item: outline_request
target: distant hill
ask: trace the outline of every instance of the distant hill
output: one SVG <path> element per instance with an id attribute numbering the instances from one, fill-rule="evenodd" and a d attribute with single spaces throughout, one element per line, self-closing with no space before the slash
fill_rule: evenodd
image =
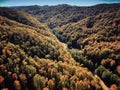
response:
<path id="1" fill-rule="evenodd" d="M 64 4 L 63 5 L 49 6 L 36 6 L 38 5 L 32 6 L 28 6 L 16 7 L 16 9 L 24 11 L 36 17 L 39 21 L 43 23 L 47 23 L 50 28 L 54 28 L 58 26 L 61 26 L 69 23 L 76 22 L 90 16 L 94 16 L 104 12 L 104 13 L 108 11 L 116 11 L 120 9 L 120 5 L 119 3 L 117 4 L 102 4 L 93 6 L 89 6 L 83 7 L 85 6 L 79 7 L 81 6 L 72 6 Z"/>
<path id="2" fill-rule="evenodd" d="M 20 11 L 19 11 L 12 9 L 8 8 L 10 9 L 2 7 L 0 9 L 0 16 L 3 16 L 16 21 L 23 24 L 35 27 L 43 26 L 42 25 L 36 18 L 34 18 L 30 15 L 24 12 Z"/>

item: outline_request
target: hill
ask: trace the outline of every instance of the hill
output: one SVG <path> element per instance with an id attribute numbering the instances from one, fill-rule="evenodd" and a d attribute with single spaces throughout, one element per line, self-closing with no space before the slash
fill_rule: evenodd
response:
<path id="1" fill-rule="evenodd" d="M 69 48 L 77 48 L 81 49 L 85 47 L 85 46 L 95 42 L 95 41 L 100 42 L 113 42 L 118 41 L 119 43 L 120 39 L 120 36 L 119 38 L 120 32 L 119 30 L 120 26 L 120 20 L 119 16 L 120 14 L 120 10 L 116 11 L 112 11 L 114 12 L 107 11 L 109 12 L 99 14 L 99 15 L 88 17 L 75 23 L 72 23 L 64 25 L 60 27 L 58 27 L 54 29 L 53 28 L 53 33 L 57 36 L 60 41 L 67 43 Z"/>
<path id="2" fill-rule="evenodd" d="M 116 11 L 109 11 L 95 16 L 91 16 L 77 22 L 64 25 L 60 27 L 56 28 L 53 29 L 54 34 L 58 37 L 59 40 L 67 44 L 69 48 L 72 55 L 78 62 L 83 63 L 83 65 L 87 67 L 94 73 L 95 73 L 101 77 L 109 87 L 110 83 L 111 84 L 115 83 L 119 85 L 120 81 L 119 82 L 120 78 L 118 78 L 120 75 L 119 71 L 120 61 L 119 62 L 120 58 L 120 17 L 119 19 L 120 14 L 120 10 Z M 116 77 L 119 80 L 117 81 L 112 79 Z"/>
<path id="3" fill-rule="evenodd" d="M 35 18 L 34 18 L 30 15 L 24 12 L 15 10 L 13 9 L 1 7 L 0 10 L 0 16 L 6 17 L 10 19 L 14 20 L 20 23 L 31 26 L 36 27 L 42 26 L 42 24 Z"/>
<path id="4" fill-rule="evenodd" d="M 31 15 L 11 9 L 5 8 L 0 8 L 0 89 L 3 90 L 49 90 L 47 89 L 54 90 L 79 90 L 90 89 L 94 90 L 97 89 L 101 89 L 101 86 L 99 86 L 99 80 L 86 68 L 81 67 L 80 63 L 77 63 L 72 57 L 63 43 L 59 42 L 57 38 L 51 33 L 49 29 L 40 23 L 34 18 Z"/>
<path id="5" fill-rule="evenodd" d="M 47 24 L 51 29 L 56 27 L 64 25 L 69 23 L 76 22 L 90 16 L 95 16 L 101 13 L 109 11 L 116 11 L 120 9 L 120 5 L 119 3 L 117 4 L 103 4 L 92 6 L 85 6 L 87 7 L 83 6 L 82 7 L 78 6 L 72 6 L 64 4 L 60 5 L 52 6 L 36 6 L 38 5 L 33 6 L 29 6 L 15 7 L 16 9 L 24 11 L 36 17 L 39 21 L 43 23 L 47 23 Z"/>

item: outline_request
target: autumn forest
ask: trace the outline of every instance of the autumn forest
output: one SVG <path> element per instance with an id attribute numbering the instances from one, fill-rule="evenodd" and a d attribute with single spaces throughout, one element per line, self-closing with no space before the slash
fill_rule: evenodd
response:
<path id="1" fill-rule="evenodd" d="M 86 7 L 79 6 L 73 6 L 65 4 L 60 5 L 48 6 L 40 6 L 36 5 L 30 6 L 6 7 L 0 7 L 0 90 L 120 90 L 120 3 L 116 4 L 102 4 L 91 6 L 84 6 Z"/>

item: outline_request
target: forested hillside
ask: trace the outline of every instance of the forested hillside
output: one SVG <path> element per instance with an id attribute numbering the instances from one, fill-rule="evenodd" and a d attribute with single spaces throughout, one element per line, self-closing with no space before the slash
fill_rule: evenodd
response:
<path id="1" fill-rule="evenodd" d="M 91 16 L 95 16 L 99 14 L 104 12 L 104 13 L 108 11 L 116 11 L 120 9 L 120 4 L 103 4 L 92 6 L 72 6 L 65 4 L 61 4 L 63 5 L 49 6 L 36 6 L 38 5 L 32 6 L 27 6 L 15 7 L 16 9 L 24 11 L 36 17 L 39 21 L 43 23 L 47 23 L 47 25 L 51 28 L 53 28 L 64 25 L 69 23 L 76 22 L 83 19 L 88 17 Z"/>
<path id="2" fill-rule="evenodd" d="M 62 43 L 51 33 L 49 28 L 46 26 L 42 24 L 30 15 L 27 14 L 23 12 L 12 9 L 4 8 L 0 8 L 0 90 L 97 90 L 102 89 L 101 85 L 102 84 L 98 82 L 101 81 L 99 77 L 95 75 L 89 70 L 85 67 L 82 66 L 82 63 L 79 63 L 72 57 L 70 51 L 69 53 L 66 46 Z M 115 87 L 118 88 L 118 86 Z"/>
<path id="3" fill-rule="evenodd" d="M 87 7 L 73 6 L 67 5 L 47 6 L 31 6 L 17 7 L 15 8 L 26 12 L 32 15 L 37 18 L 40 22 L 47 24 L 48 26 L 55 35 L 60 41 L 68 45 L 68 50 L 76 61 L 81 64 L 82 67 L 86 67 L 95 74 L 99 76 L 105 83 L 108 87 L 113 87 L 115 88 L 111 90 L 119 90 L 120 88 L 120 5 L 119 3 L 117 4 L 103 4 Z"/>
<path id="4" fill-rule="evenodd" d="M 119 15 L 120 17 L 120 11 L 114 11 L 116 12 L 111 12 L 103 13 L 94 17 L 90 17 L 80 21 L 76 23 L 68 24 L 58 28 L 54 29 L 55 36 L 56 35 L 59 39 L 59 40 L 66 43 L 70 49 L 72 56 L 79 62 L 84 64 L 82 65 L 88 67 L 91 71 L 98 75 L 105 81 L 108 86 L 111 84 L 115 83 L 119 85 L 120 83 L 120 74 L 119 70 L 120 64 L 120 20 Z M 74 48 L 76 49 L 73 49 Z"/>

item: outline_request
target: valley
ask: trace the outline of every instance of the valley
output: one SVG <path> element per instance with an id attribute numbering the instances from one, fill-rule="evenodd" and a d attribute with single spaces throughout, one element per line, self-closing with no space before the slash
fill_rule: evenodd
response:
<path id="1" fill-rule="evenodd" d="M 0 89 L 3 90 L 108 90 L 120 90 L 120 3 L 117 4 L 102 4 L 91 6 L 79 7 L 81 6 L 73 6 L 65 4 L 52 6 L 40 6 L 36 5 L 30 6 L 21 6 L 8 8 L 4 7 L 0 7 Z"/>

